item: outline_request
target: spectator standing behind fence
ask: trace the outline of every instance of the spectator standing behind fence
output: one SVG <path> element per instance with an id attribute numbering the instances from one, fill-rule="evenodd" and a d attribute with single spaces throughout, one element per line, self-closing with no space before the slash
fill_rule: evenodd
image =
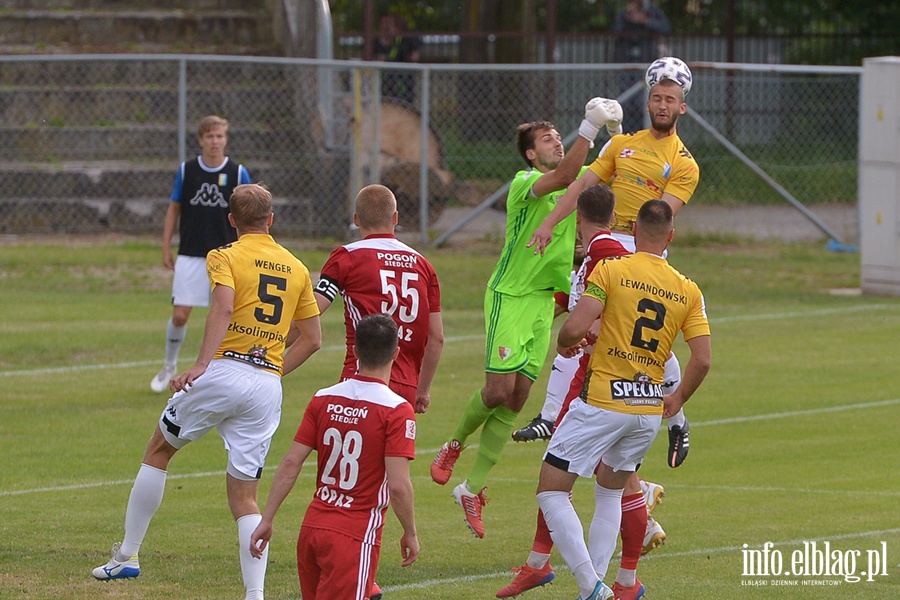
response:
<path id="1" fill-rule="evenodd" d="M 398 15 L 383 15 L 379 23 L 379 34 L 374 41 L 373 50 L 373 56 L 375 60 L 389 62 L 420 62 L 421 38 L 414 36 L 404 35 L 405 25 Z M 412 104 L 415 99 L 415 78 L 412 72 L 406 71 L 391 71 L 383 74 L 382 81 L 382 95 L 397 98 Z"/>
<path id="2" fill-rule="evenodd" d="M 208 307 L 210 300 L 210 283 L 206 269 L 206 258 L 209 251 L 236 240 L 237 232 L 229 222 L 229 200 L 236 186 L 251 183 L 250 175 L 242 165 L 233 162 L 224 154 L 227 143 L 228 120 L 211 114 L 201 120 L 198 130 L 198 141 L 201 148 L 201 155 L 182 164 L 177 172 L 164 223 L 162 243 L 163 265 L 174 272 L 172 291 L 173 312 L 167 326 L 164 365 L 150 383 L 151 389 L 158 394 L 169 389 L 169 382 L 176 372 L 178 355 L 186 333 L 186 325 L 193 307 Z M 171 243 L 177 225 L 179 233 L 179 244 L 177 258 L 173 259 Z"/>
<path id="3" fill-rule="evenodd" d="M 635 63 L 648 64 L 656 58 L 668 54 L 661 49 L 662 37 L 672 31 L 669 21 L 662 9 L 652 4 L 650 0 L 628 0 L 626 8 L 617 14 L 612 27 L 615 38 L 613 59 L 617 63 Z M 641 94 L 637 94 L 623 104 L 623 128 L 626 133 L 631 133 L 643 128 L 643 108 Z M 624 71 L 619 77 L 621 93 L 643 79 L 643 71 Z"/>

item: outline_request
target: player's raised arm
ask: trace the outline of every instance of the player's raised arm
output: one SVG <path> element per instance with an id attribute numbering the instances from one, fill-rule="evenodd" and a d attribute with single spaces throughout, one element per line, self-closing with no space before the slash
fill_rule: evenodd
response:
<path id="1" fill-rule="evenodd" d="M 570 184 L 563 195 L 559 197 L 557 204 L 533 234 L 527 246 L 534 247 L 534 252 L 543 255 L 546 248 L 552 240 L 553 228 L 575 210 L 578 195 L 585 189 L 600 182 L 599 177 L 590 170 L 586 170 L 580 177 Z"/>
<path id="2" fill-rule="evenodd" d="M 543 256 L 545 250 L 552 240 L 554 227 L 564 219 L 574 212 L 579 194 L 585 189 L 601 182 L 600 177 L 590 170 L 586 170 L 574 181 L 567 188 L 565 193 L 559 197 L 556 206 L 535 231 L 528 243 L 527 247 L 534 247 L 535 254 L 539 253 Z M 585 118 L 582 122 L 579 132 L 581 136 L 595 135 L 601 125 L 605 125 L 610 137 L 622 133 L 621 121 L 623 116 L 621 107 L 617 101 L 603 98 L 594 98 L 586 106 Z"/>
<path id="3" fill-rule="evenodd" d="M 568 187 L 566 194 L 559 198 L 557 205 L 533 234 L 526 247 L 535 247 L 535 254 L 542 254 L 552 240 L 553 227 L 574 211 L 578 195 L 586 187 L 599 183 L 599 178 L 592 174 L 593 179 L 581 181 L 590 172 L 585 172 L 580 178 L 575 179 L 587 156 L 587 152 L 599 132 L 600 128 L 605 126 L 610 137 L 621 133 L 622 109 L 618 101 L 599 97 L 594 97 L 586 104 L 584 117 L 579 128 L 579 137 L 556 169 L 545 174 L 533 186 L 535 197 Z M 556 185 L 551 190 L 549 185 Z M 570 177 L 566 182 L 565 177 Z"/>
<path id="4" fill-rule="evenodd" d="M 572 147 L 568 150 L 555 168 L 544 173 L 532 186 L 533 197 L 541 197 L 556 191 L 564 189 L 578 177 L 580 171 L 583 166 L 589 150 L 593 144 L 592 140 L 579 135 L 573 143 Z M 560 138 L 560 149 L 562 147 Z"/>

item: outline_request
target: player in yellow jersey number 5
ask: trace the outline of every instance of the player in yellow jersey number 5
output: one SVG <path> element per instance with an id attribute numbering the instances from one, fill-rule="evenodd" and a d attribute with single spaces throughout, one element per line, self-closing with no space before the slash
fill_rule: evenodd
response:
<path id="1" fill-rule="evenodd" d="M 171 380 L 171 396 L 155 427 L 128 500 L 123 541 L 114 545 L 110 562 L 91 572 L 99 580 L 134 578 L 141 573 L 137 555 L 154 514 L 161 504 L 170 460 L 182 448 L 216 428 L 227 447 L 226 486 L 228 502 L 238 530 L 240 563 L 245 589 L 245 600 L 262 600 L 267 558 L 256 559 L 250 555 L 250 536 L 262 518 L 257 500 L 257 489 L 271 441 L 280 421 L 282 397 L 281 377 L 304 363 L 321 345 L 320 319 L 308 268 L 289 251 L 275 242 L 268 232 L 273 220 L 271 192 L 259 184 L 238 185 L 231 197 L 229 219 L 238 232 L 238 240 L 208 253 L 207 268 L 212 290 L 212 301 L 198 358 L 193 366 Z M 295 340 L 285 354 L 285 343 L 289 335 Z"/>

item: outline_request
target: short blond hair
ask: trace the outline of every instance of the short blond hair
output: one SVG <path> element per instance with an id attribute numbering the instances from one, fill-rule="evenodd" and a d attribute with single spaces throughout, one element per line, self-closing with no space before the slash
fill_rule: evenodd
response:
<path id="1" fill-rule="evenodd" d="M 397 210 L 396 198 L 391 190 L 385 186 L 377 184 L 372 184 L 361 189 L 356 198 L 356 214 L 359 220 L 360 227 L 367 229 L 377 229 L 388 228 L 393 225 L 393 216 Z"/>
<path id="2" fill-rule="evenodd" d="M 229 204 L 231 213 L 238 228 L 255 228 L 266 227 L 268 218 L 272 213 L 272 194 L 264 184 L 259 183 L 237 185 L 231 196 Z"/>
<path id="3" fill-rule="evenodd" d="M 198 129 L 198 137 L 203 137 L 204 134 L 216 127 L 224 127 L 227 133 L 229 122 L 224 118 L 214 115 L 210 115 L 203 118 L 200 122 Z"/>

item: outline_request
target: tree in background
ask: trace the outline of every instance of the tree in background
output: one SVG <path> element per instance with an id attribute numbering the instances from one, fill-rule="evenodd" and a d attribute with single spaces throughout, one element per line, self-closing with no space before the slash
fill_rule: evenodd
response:
<path id="1" fill-rule="evenodd" d="M 900 20 L 900 2 L 850 2 L 836 0 L 656 0 L 657 4 L 669 17 L 674 35 L 733 36 L 785 36 L 804 40 L 790 45 L 783 61 L 792 63 L 860 65 L 864 56 L 900 55 L 900 37 L 896 33 L 896 25 Z M 616 13 L 627 1 L 577 0 L 330 0 L 336 34 L 364 31 L 364 11 L 367 1 L 373 2 L 376 15 L 391 13 L 402 17 L 410 29 L 420 32 L 455 33 L 466 36 L 467 42 L 461 52 L 460 62 L 532 62 L 535 36 L 545 32 L 551 17 L 559 34 L 609 33 Z M 489 44 L 482 38 L 473 35 L 479 32 L 494 32 L 498 36 L 493 46 L 496 55 L 488 57 Z M 555 5 L 555 15 L 550 15 L 547 9 Z"/>

